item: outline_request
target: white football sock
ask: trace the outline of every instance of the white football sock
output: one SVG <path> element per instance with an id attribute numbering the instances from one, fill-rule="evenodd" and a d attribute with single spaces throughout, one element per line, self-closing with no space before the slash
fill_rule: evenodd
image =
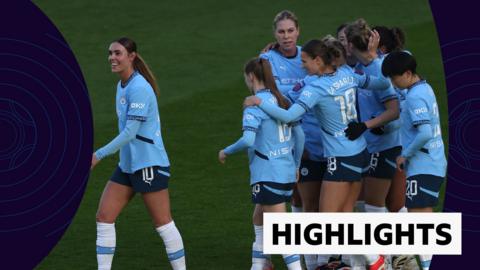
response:
<path id="1" fill-rule="evenodd" d="M 303 208 L 302 207 L 298 207 L 293 205 L 291 205 L 291 212 L 294 213 L 299 213 L 303 212 Z"/>
<path id="2" fill-rule="evenodd" d="M 365 212 L 365 201 L 356 201 L 355 208 L 354 206 L 355 212 Z"/>
<path id="3" fill-rule="evenodd" d="M 373 212 L 378 213 L 376 212 L 381 213 L 386 212 L 388 211 L 386 207 L 380 207 L 372 205 L 365 203 L 364 208 L 365 208 L 365 212 Z"/>
<path id="4" fill-rule="evenodd" d="M 307 270 L 315 270 L 318 265 L 317 262 L 317 255 L 313 254 L 306 254 L 304 255 L 305 263 Z"/>
<path id="5" fill-rule="evenodd" d="M 115 224 L 111 224 L 107 223 L 97 222 L 96 225 L 97 229 L 96 250 L 97 256 L 98 270 L 110 270 L 111 268 L 113 258 L 115 250 L 116 245 Z"/>
<path id="6" fill-rule="evenodd" d="M 173 270 L 186 270 L 185 257 L 185 253 L 183 244 L 181 236 L 173 221 L 171 222 L 165 225 L 161 226 L 155 229 L 163 240 L 166 249 L 167 255 Z"/>
<path id="7" fill-rule="evenodd" d="M 433 255 L 419 255 L 420 262 L 422 267 L 422 270 L 427 270 L 429 269 L 430 265 Z"/>

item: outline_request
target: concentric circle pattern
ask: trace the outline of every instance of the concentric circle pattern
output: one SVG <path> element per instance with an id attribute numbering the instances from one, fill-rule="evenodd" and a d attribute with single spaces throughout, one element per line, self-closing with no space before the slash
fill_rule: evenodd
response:
<path id="1" fill-rule="evenodd" d="M 440 256 L 433 260 L 432 269 L 461 269 L 470 267 L 472 262 L 477 262 L 477 244 L 480 238 L 480 111 L 480 32 L 477 25 L 470 23 L 478 17 L 477 9 L 468 7 L 469 1 L 459 1 L 454 4 L 440 1 L 430 1 L 440 41 L 445 72 L 447 88 L 449 116 L 448 169 L 446 190 L 444 206 L 444 212 L 462 212 L 462 237 L 463 235 L 462 257 Z"/>
<path id="2" fill-rule="evenodd" d="M 0 257 L 1 269 L 31 269 L 43 259 L 58 241 L 70 223 L 80 203 L 88 177 L 92 146 L 92 118 L 87 89 L 78 65 L 68 45 L 53 24 L 32 3 L 25 1 L 13 1 L 2 8 L 3 14 L 0 18 L 4 29 L 0 32 L 0 138 L 0 243 L 2 250 Z"/>

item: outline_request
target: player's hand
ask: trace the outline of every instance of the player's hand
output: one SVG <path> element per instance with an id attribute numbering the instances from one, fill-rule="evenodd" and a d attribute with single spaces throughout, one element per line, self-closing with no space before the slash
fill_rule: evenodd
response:
<path id="1" fill-rule="evenodd" d="M 300 171 L 297 167 L 296 172 L 296 181 L 298 184 L 298 182 L 300 178 Z"/>
<path id="2" fill-rule="evenodd" d="M 375 30 L 374 30 L 370 32 L 371 34 L 369 38 L 368 49 L 369 54 L 372 58 L 376 58 L 378 56 L 377 53 L 378 48 L 380 39 L 380 37 L 379 33 Z"/>
<path id="3" fill-rule="evenodd" d="M 255 96 L 249 96 L 245 98 L 243 105 L 244 107 L 255 106 L 259 105 L 261 103 L 261 99 Z"/>
<path id="4" fill-rule="evenodd" d="M 367 128 L 365 124 L 366 123 L 360 122 L 361 123 L 355 122 L 350 122 L 345 132 L 346 137 L 350 140 L 355 140 L 360 137 Z"/>
<path id="5" fill-rule="evenodd" d="M 224 152 L 223 148 L 222 150 L 220 150 L 218 154 L 218 158 L 220 163 L 225 164 L 225 163 L 227 156 Z"/>
<path id="6" fill-rule="evenodd" d="M 276 42 L 270 42 L 272 43 L 268 43 L 261 51 L 261 53 L 265 53 L 273 49 L 278 47 L 280 45 Z"/>
<path id="7" fill-rule="evenodd" d="M 376 135 L 383 135 L 385 132 L 385 126 L 382 125 L 382 126 L 370 129 L 370 132 Z"/>
<path id="8" fill-rule="evenodd" d="M 398 156 L 396 160 L 397 168 L 401 173 L 404 170 L 406 161 L 406 158 L 402 156 Z"/>
<path id="9" fill-rule="evenodd" d="M 92 171 L 93 169 L 100 161 L 101 160 L 98 160 L 94 152 L 92 155 L 91 168 Z"/>

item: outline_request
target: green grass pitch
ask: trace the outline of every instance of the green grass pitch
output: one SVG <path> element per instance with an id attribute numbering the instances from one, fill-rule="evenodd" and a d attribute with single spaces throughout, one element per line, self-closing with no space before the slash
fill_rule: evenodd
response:
<path id="1" fill-rule="evenodd" d="M 445 85 L 438 40 L 428 2 L 415 0 L 381 1 L 270 1 L 212 1 L 154 1 L 104 1 L 84 0 L 80 1 L 40 0 L 35 2 L 57 26 L 71 46 L 81 66 L 89 91 L 93 109 L 95 133 L 95 149 L 105 144 L 117 134 L 116 117 L 114 105 L 116 75 L 111 74 L 107 60 L 107 49 L 110 41 L 121 36 L 128 36 L 137 41 L 139 51 L 156 75 L 161 91 L 159 102 L 164 141 L 172 164 L 170 187 L 173 217 L 184 239 L 189 269 L 249 269 L 251 261 L 251 246 L 253 235 L 247 161 L 245 154 L 229 157 L 225 166 L 221 166 L 216 159 L 218 150 L 235 141 L 241 134 L 241 122 L 242 100 L 248 93 L 243 83 L 242 68 L 246 60 L 256 55 L 265 44 L 273 40 L 271 23 L 275 14 L 285 8 L 295 12 L 299 18 L 301 33 L 299 45 L 312 38 L 334 33 L 339 24 L 362 17 L 372 25 L 398 26 L 405 30 L 407 37 L 407 48 L 417 57 L 420 73 L 434 86 L 440 106 L 444 138 L 447 143 L 447 109 Z M 92 173 L 82 202 L 75 218 L 65 235 L 51 253 L 37 268 L 42 270 L 69 269 L 96 269 L 95 242 L 95 214 L 100 195 L 118 160 L 117 156 L 103 160 Z M 141 199 L 137 195 L 117 219 L 117 249 L 112 269 L 170 269 L 161 239 L 155 232 Z M 274 261 L 278 269 L 285 269 L 278 255 Z"/>

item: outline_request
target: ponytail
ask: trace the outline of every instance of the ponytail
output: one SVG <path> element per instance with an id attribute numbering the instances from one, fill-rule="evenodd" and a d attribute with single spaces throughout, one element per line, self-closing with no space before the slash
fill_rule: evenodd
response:
<path id="1" fill-rule="evenodd" d="M 252 74 L 259 81 L 264 83 L 265 87 L 269 89 L 276 99 L 280 108 L 288 109 L 290 103 L 286 99 L 280 92 L 277 87 L 275 82 L 269 61 L 264 59 L 258 58 L 253 58 L 247 62 L 244 68 L 244 74 Z"/>
<path id="2" fill-rule="evenodd" d="M 131 39 L 127 37 L 123 37 L 113 41 L 118 43 L 122 45 L 126 49 L 128 53 L 132 53 L 135 52 L 136 56 L 133 62 L 133 68 L 137 71 L 146 79 L 153 89 L 156 95 L 159 95 L 159 89 L 154 76 L 150 69 L 143 59 L 137 51 L 137 47 L 135 42 Z"/>
<path id="3" fill-rule="evenodd" d="M 280 92 L 277 87 L 275 82 L 269 61 L 268 61 L 264 59 L 260 59 L 260 60 L 264 75 L 264 83 L 267 88 L 270 89 L 271 93 L 274 95 L 277 100 L 279 107 L 283 108 L 284 109 L 288 109 L 289 105 L 289 103 L 285 98 Z"/>
<path id="4" fill-rule="evenodd" d="M 159 91 L 157 83 L 155 78 L 153 74 L 148 66 L 138 52 L 137 54 L 136 52 L 136 56 L 134 60 L 133 65 L 134 69 L 138 71 L 149 83 L 157 96 L 159 95 Z"/>

